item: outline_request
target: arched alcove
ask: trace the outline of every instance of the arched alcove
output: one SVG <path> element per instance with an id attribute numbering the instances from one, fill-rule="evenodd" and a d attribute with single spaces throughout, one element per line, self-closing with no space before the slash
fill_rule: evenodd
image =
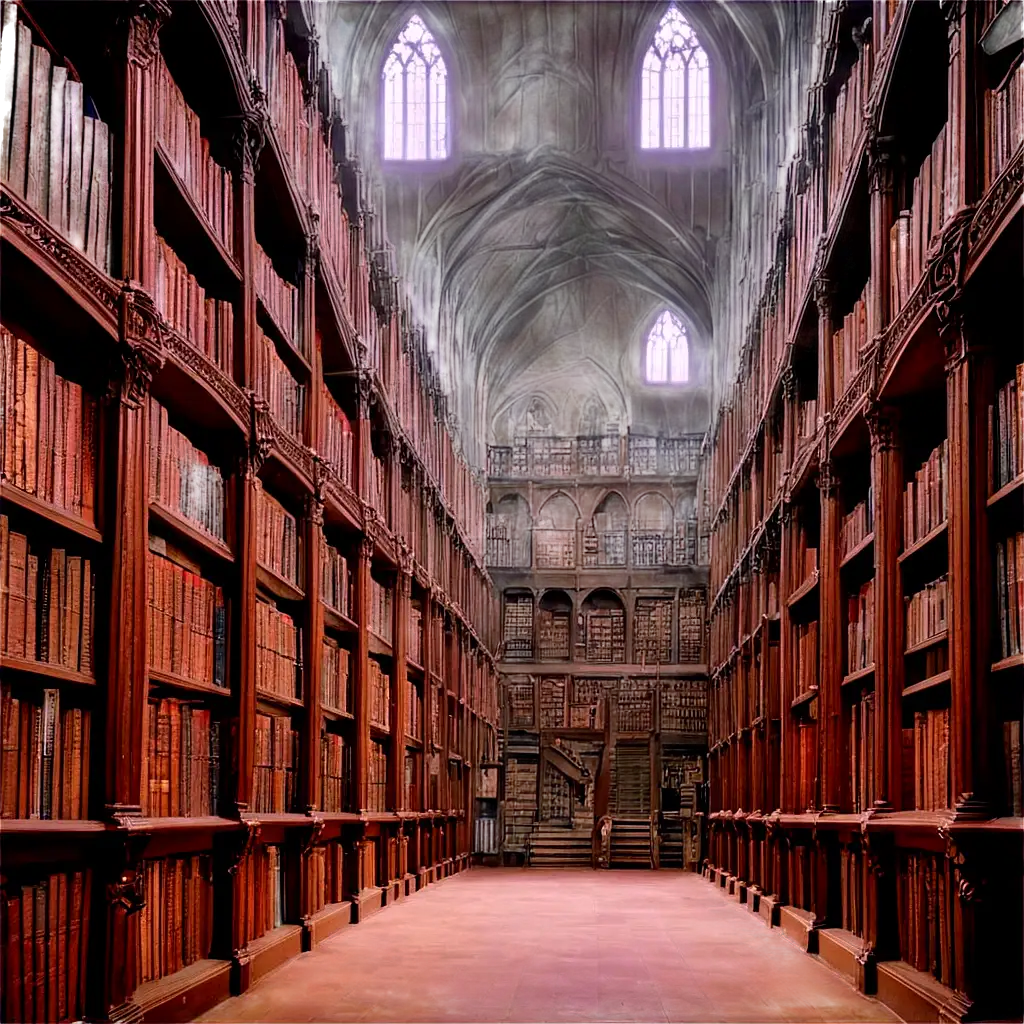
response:
<path id="1" fill-rule="evenodd" d="M 530 568 L 532 553 L 531 533 L 531 519 L 528 503 L 521 494 L 504 495 L 495 506 L 488 502 L 487 511 L 486 557 L 488 566 L 499 568 Z"/>
<path id="2" fill-rule="evenodd" d="M 548 590 L 542 596 L 538 605 L 537 628 L 537 653 L 539 661 L 569 660 L 571 652 L 571 622 L 573 610 L 572 600 L 564 590 Z"/>
<path id="3" fill-rule="evenodd" d="M 577 506 L 566 494 L 559 492 L 548 499 L 541 508 L 538 514 L 534 537 L 537 568 L 573 568 L 576 563 L 576 528 L 579 517 Z"/>
<path id="4" fill-rule="evenodd" d="M 624 567 L 627 563 L 627 541 L 629 521 L 629 513 L 625 500 L 616 492 L 610 492 L 601 500 L 586 527 L 583 540 L 584 566 L 589 567 Z"/>
<path id="5" fill-rule="evenodd" d="M 625 643 L 625 606 L 620 596 L 613 589 L 601 588 L 592 592 L 582 603 L 578 624 L 578 645 L 582 647 L 585 660 L 594 663 L 624 663 L 626 654 Z"/>
<path id="6" fill-rule="evenodd" d="M 534 621 L 534 598 L 532 592 L 523 588 L 508 588 L 503 593 L 503 613 L 502 634 L 503 656 L 505 661 L 532 661 L 534 656 Z"/>
<path id="7" fill-rule="evenodd" d="M 673 543 L 673 509 L 668 500 L 661 494 L 650 492 L 641 496 L 635 503 L 631 533 L 632 566 L 637 567 L 656 567 L 671 563 Z"/>

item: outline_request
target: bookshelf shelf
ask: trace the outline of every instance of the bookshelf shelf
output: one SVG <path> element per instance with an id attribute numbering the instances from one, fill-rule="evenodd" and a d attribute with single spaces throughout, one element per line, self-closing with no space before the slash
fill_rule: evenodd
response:
<path id="1" fill-rule="evenodd" d="M 382 741 L 389 742 L 391 737 L 390 727 L 387 728 L 380 724 L 371 720 L 370 725 L 370 735 L 376 739 Z"/>
<path id="2" fill-rule="evenodd" d="M 274 340 L 277 351 L 299 383 L 307 384 L 312 378 L 312 369 L 308 360 L 287 331 L 282 326 L 261 295 L 257 291 L 257 305 L 258 315 L 265 325 L 265 332 Z"/>
<path id="3" fill-rule="evenodd" d="M 1024 654 L 1018 654 L 998 660 L 991 665 L 990 671 L 993 673 L 1009 673 L 1021 670 L 1024 666 Z"/>
<path id="4" fill-rule="evenodd" d="M 196 246 L 195 257 L 199 266 L 212 272 L 222 280 L 227 279 L 237 284 L 241 282 L 243 276 L 235 260 L 222 241 L 214 232 L 205 214 L 197 205 L 190 192 L 181 180 L 161 140 L 157 139 L 155 143 L 155 164 L 158 169 L 155 188 L 155 198 L 157 205 L 164 206 L 168 218 L 178 219 L 178 235 L 184 239 L 194 239 Z"/>
<path id="5" fill-rule="evenodd" d="M 42 839 L 48 838 L 55 839 L 63 836 L 72 837 L 99 836 L 112 831 L 112 827 L 102 821 L 81 819 L 21 819 L 5 818 L 0 820 L 0 834 L 15 837 L 37 838 Z"/>
<path id="6" fill-rule="evenodd" d="M 1005 503 L 1009 503 L 1009 499 L 1016 498 L 1020 498 L 1024 493 L 1024 474 L 1021 474 L 992 494 L 987 500 L 986 504 L 991 509 L 1000 507 Z"/>
<path id="7" fill-rule="evenodd" d="M 850 688 L 857 687 L 864 684 L 873 679 L 875 671 L 875 665 L 871 664 L 861 669 L 846 675 L 842 680 L 841 685 L 844 689 L 850 687 Z"/>
<path id="8" fill-rule="evenodd" d="M 327 720 L 342 722 L 350 722 L 355 720 L 355 715 L 349 712 L 322 704 L 321 709 L 323 715 Z"/>
<path id="9" fill-rule="evenodd" d="M 927 678 L 904 688 L 902 694 L 904 698 L 912 697 L 929 691 L 949 683 L 951 678 L 951 674 L 948 670 Z"/>
<path id="10" fill-rule="evenodd" d="M 56 665 L 12 656 L 5 653 L 0 656 L 0 666 L 7 672 L 34 676 L 56 683 L 61 683 L 81 687 L 95 688 L 98 680 L 92 676 Z"/>
<path id="11" fill-rule="evenodd" d="M 227 998 L 230 994 L 231 960 L 204 959 L 195 962 L 168 976 L 141 984 L 135 994 L 135 1000 L 149 1019 L 171 1022 L 189 1020 L 194 1014 Z"/>
<path id="12" fill-rule="evenodd" d="M 874 531 L 870 532 L 848 552 L 844 555 L 840 564 L 840 568 L 845 568 L 861 558 L 861 556 L 868 557 L 868 553 L 873 551 L 874 539 Z"/>
<path id="13" fill-rule="evenodd" d="M 290 697 L 257 688 L 256 693 L 257 703 L 267 705 L 276 708 L 284 709 L 289 711 L 304 708 L 304 701 L 298 698 Z"/>
<path id="14" fill-rule="evenodd" d="M 941 645 L 948 641 L 948 630 L 943 630 L 905 649 L 904 656 L 910 656 L 920 653 Z"/>
<path id="15" fill-rule="evenodd" d="M 812 687 L 796 696 L 790 703 L 790 709 L 794 711 L 801 710 L 812 701 L 818 697 L 819 692 L 817 687 Z"/>
<path id="16" fill-rule="evenodd" d="M 900 553 L 897 560 L 899 564 L 903 565 L 925 552 L 932 553 L 930 549 L 937 546 L 938 541 L 946 536 L 948 528 L 948 521 L 944 521 L 919 540 Z"/>
<path id="17" fill-rule="evenodd" d="M 30 513 L 47 522 L 93 543 L 99 544 L 103 543 L 103 535 L 95 525 L 81 518 L 60 510 L 30 494 L 3 481 L 0 485 L 0 501 L 14 505 L 21 509 Z"/>
<path id="18" fill-rule="evenodd" d="M 389 658 L 393 658 L 393 650 L 392 645 L 371 631 L 369 633 L 369 650 L 372 655 Z"/>
<path id="19" fill-rule="evenodd" d="M 149 668 L 148 673 L 151 687 L 167 688 L 189 694 L 199 694 L 210 697 L 221 698 L 230 698 L 230 692 L 228 688 L 205 682 L 190 679 L 171 673 Z"/>
<path id="20" fill-rule="evenodd" d="M 149 511 L 151 522 L 155 522 L 172 534 L 176 540 L 183 541 L 188 545 L 223 562 L 233 563 L 235 559 L 233 554 L 226 544 L 172 511 L 156 503 L 151 503 Z"/>
<path id="21" fill-rule="evenodd" d="M 327 605 L 322 603 L 325 626 L 339 632 L 348 633 L 354 633 L 358 632 L 358 626 L 351 619 Z"/>
<path id="22" fill-rule="evenodd" d="M 302 602 L 305 597 L 305 592 L 294 583 L 286 579 L 272 569 L 262 565 L 257 565 L 256 579 L 259 584 L 271 595 L 281 600 L 289 602 Z"/>
<path id="23" fill-rule="evenodd" d="M 793 592 L 790 596 L 787 603 L 788 607 L 792 610 L 802 604 L 805 600 L 816 592 L 819 584 L 819 574 L 816 570 L 812 575 L 802 582 Z"/>

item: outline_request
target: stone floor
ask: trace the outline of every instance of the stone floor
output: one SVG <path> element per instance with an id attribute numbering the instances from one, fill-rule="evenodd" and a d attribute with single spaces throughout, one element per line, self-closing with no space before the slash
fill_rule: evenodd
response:
<path id="1" fill-rule="evenodd" d="M 289 962 L 241 996 L 226 1001 L 200 1019 L 206 1021 L 517 1021 L 898 1021 L 883 1005 L 856 992 L 847 982 L 692 873 L 478 868 L 427 888 Z"/>

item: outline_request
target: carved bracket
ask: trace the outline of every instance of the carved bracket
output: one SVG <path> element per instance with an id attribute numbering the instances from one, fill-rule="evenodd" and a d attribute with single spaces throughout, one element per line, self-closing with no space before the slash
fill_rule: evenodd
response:
<path id="1" fill-rule="evenodd" d="M 129 62 L 141 70 L 148 69 L 159 52 L 158 34 L 160 29 L 171 13 L 170 4 L 160 0 L 137 0 L 117 18 L 119 27 L 125 33 L 126 55 Z"/>
<path id="2" fill-rule="evenodd" d="M 273 422 L 267 401 L 256 393 L 250 390 L 250 427 L 249 446 L 244 458 L 245 470 L 255 475 L 261 470 L 276 442 Z"/>
<path id="3" fill-rule="evenodd" d="M 261 835 L 261 823 L 255 819 L 243 819 L 240 823 L 242 827 L 241 831 L 235 834 L 235 844 L 232 849 L 227 864 L 227 873 L 231 876 L 235 875 L 245 858 L 251 854 L 259 843 Z"/>
<path id="4" fill-rule="evenodd" d="M 268 117 L 264 93 L 257 77 L 253 75 L 250 79 L 250 93 L 253 105 L 251 109 L 243 111 L 238 118 L 234 134 L 234 148 L 235 168 L 243 181 L 252 185 L 254 180 L 259 158 L 266 141 L 266 128 Z"/>
<path id="5" fill-rule="evenodd" d="M 120 294 L 119 327 L 120 340 L 116 350 L 110 378 L 109 393 L 111 397 L 119 398 L 132 408 L 138 408 L 144 402 L 153 379 L 165 362 L 164 344 L 167 328 L 149 294 L 130 282 L 125 282 Z"/>
<path id="6" fill-rule="evenodd" d="M 142 854 L 151 837 L 149 832 L 134 827 L 136 819 L 126 815 L 114 815 L 113 820 L 119 830 L 118 837 L 121 841 L 120 856 L 116 863 L 116 872 L 106 886 L 106 899 L 110 909 L 120 909 L 127 914 L 134 914 L 146 906 Z"/>

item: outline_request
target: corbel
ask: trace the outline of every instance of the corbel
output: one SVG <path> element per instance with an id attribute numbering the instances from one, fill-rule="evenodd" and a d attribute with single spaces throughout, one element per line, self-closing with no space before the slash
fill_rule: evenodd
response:
<path id="1" fill-rule="evenodd" d="M 243 457 L 244 471 L 248 474 L 255 476 L 261 471 L 276 442 L 273 422 L 267 400 L 253 391 L 249 391 L 250 405 L 250 428 L 248 445 Z"/>
<path id="2" fill-rule="evenodd" d="M 171 5 L 163 0 L 136 0 L 117 16 L 117 24 L 126 34 L 126 53 L 128 61 L 139 70 L 147 70 L 159 52 L 158 33 L 171 14 Z"/>
<path id="3" fill-rule="evenodd" d="M 109 386 L 109 396 L 118 398 L 131 408 L 140 408 L 148 393 L 153 379 L 165 362 L 164 344 L 167 328 L 149 293 L 127 281 L 121 290 L 119 312 L 119 342 L 115 352 Z"/>

